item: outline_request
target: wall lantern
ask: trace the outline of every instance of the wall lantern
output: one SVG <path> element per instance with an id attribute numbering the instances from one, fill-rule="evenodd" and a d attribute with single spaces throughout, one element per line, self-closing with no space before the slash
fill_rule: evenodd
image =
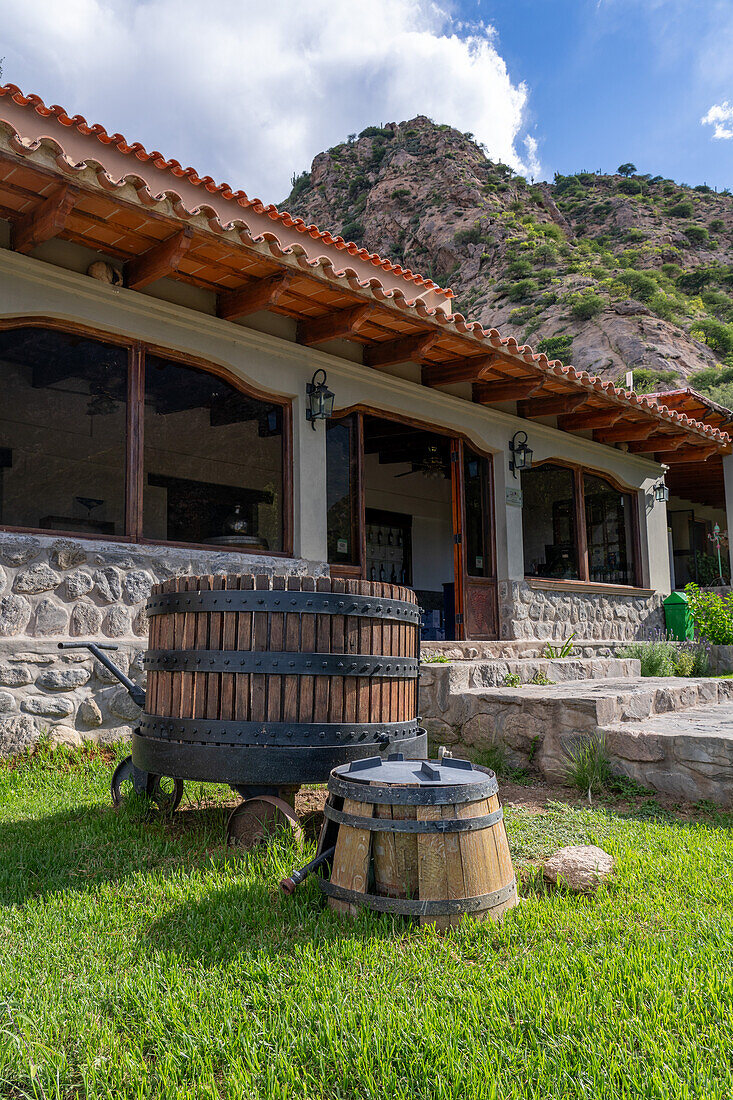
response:
<path id="1" fill-rule="evenodd" d="M 509 448 L 511 455 L 509 466 L 515 477 L 517 476 L 517 470 L 527 470 L 531 469 L 533 452 L 527 445 L 527 432 L 517 431 L 509 443 Z"/>
<path id="2" fill-rule="evenodd" d="M 656 484 L 654 488 L 654 495 L 655 501 L 662 503 L 668 502 L 669 498 L 669 490 L 664 481 L 662 480 Z"/>
<path id="3" fill-rule="evenodd" d="M 314 374 L 311 382 L 306 385 L 307 404 L 306 409 L 306 419 L 311 422 L 312 428 L 316 431 L 316 421 L 329 419 L 332 415 L 335 394 L 327 388 L 326 382 L 327 378 L 325 370 L 319 369 Z M 319 379 L 318 375 L 323 376 Z"/>

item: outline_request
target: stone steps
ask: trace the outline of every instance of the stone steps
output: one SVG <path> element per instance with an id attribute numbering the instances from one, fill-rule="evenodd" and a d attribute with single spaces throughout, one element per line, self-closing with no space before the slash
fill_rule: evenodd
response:
<path id="1" fill-rule="evenodd" d="M 716 706 L 695 707 L 685 711 L 651 716 L 640 722 L 623 722 L 602 729 L 607 749 L 616 770 L 644 785 L 685 801 L 709 800 L 726 809 L 733 809 L 733 702 L 719 702 Z"/>

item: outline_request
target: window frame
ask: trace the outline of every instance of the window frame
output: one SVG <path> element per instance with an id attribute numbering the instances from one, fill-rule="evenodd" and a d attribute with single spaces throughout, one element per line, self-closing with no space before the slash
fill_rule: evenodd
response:
<path id="1" fill-rule="evenodd" d="M 532 470 L 547 465 L 566 468 L 573 473 L 573 496 L 575 515 L 575 545 L 579 575 L 577 579 L 545 578 L 525 574 L 525 580 L 537 587 L 546 586 L 629 592 L 641 589 L 643 572 L 642 567 L 639 510 L 640 489 L 625 485 L 612 475 L 602 470 L 554 457 L 548 457 L 532 464 Z M 633 580 L 628 584 L 617 584 L 595 581 L 590 578 L 588 544 L 586 522 L 585 491 L 584 479 L 586 475 L 596 477 L 606 482 L 619 493 L 629 496 L 632 502 L 631 515 L 631 551 L 633 555 Z"/>
<path id="2" fill-rule="evenodd" d="M 283 550 L 268 550 L 267 557 L 293 557 L 293 423 L 292 400 L 258 389 L 237 376 L 228 368 L 166 346 L 121 335 L 91 326 L 44 317 L 33 316 L 0 319 L 0 332 L 18 328 L 40 328 L 78 335 L 128 349 L 127 420 L 125 486 L 125 533 L 114 536 L 65 530 L 13 526 L 0 524 L 0 531 L 9 533 L 43 535 L 66 538 L 174 547 L 221 553 L 244 554 L 262 556 L 262 552 L 239 547 L 217 546 L 199 543 L 149 539 L 143 536 L 145 355 L 149 353 L 216 376 L 246 395 L 282 407 L 282 538 Z"/>

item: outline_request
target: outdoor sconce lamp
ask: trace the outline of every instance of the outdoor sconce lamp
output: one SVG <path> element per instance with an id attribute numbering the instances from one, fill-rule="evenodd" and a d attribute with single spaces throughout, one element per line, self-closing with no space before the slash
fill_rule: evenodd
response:
<path id="1" fill-rule="evenodd" d="M 517 470 L 527 470 L 531 469 L 533 452 L 527 445 L 527 434 L 523 431 L 517 431 L 509 442 L 509 448 L 511 455 L 509 466 L 515 478 L 517 475 Z"/>
<path id="2" fill-rule="evenodd" d="M 307 403 L 306 408 L 306 418 L 310 423 L 315 432 L 317 420 L 326 420 L 332 416 L 335 395 L 327 387 L 326 382 L 327 378 L 325 370 L 319 369 L 314 374 L 311 382 L 306 384 Z M 323 376 L 319 379 L 318 375 Z"/>
<path id="3" fill-rule="evenodd" d="M 664 503 L 668 502 L 669 498 L 669 490 L 664 481 L 662 480 L 656 484 L 654 488 L 654 497 L 657 502 Z"/>

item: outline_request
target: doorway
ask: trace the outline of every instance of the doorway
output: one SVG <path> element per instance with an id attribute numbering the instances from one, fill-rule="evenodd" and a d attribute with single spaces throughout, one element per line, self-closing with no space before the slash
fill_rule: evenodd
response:
<path id="1" fill-rule="evenodd" d="M 356 412 L 329 421 L 326 427 L 328 552 L 332 575 L 406 585 L 414 589 L 423 610 L 422 638 L 426 640 L 497 638 L 497 614 L 491 464 L 491 457 L 478 454 L 460 438 L 396 419 Z"/>

